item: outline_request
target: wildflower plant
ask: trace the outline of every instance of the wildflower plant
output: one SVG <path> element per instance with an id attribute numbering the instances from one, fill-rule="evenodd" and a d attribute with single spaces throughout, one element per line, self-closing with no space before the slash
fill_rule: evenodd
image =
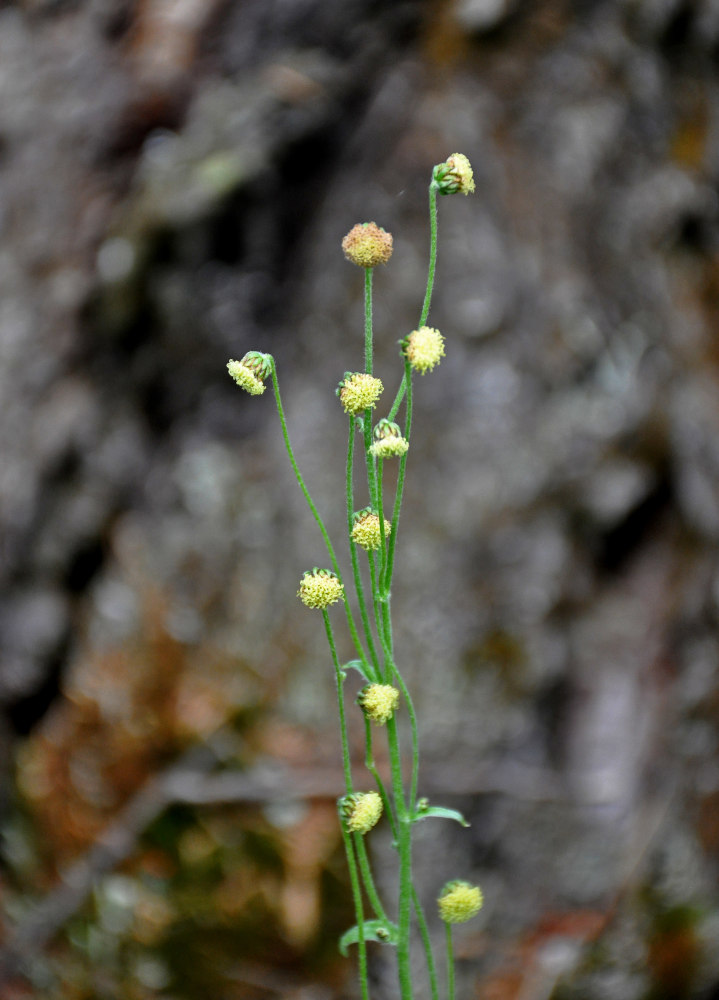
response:
<path id="1" fill-rule="evenodd" d="M 407 462 L 411 441 L 414 375 L 430 374 L 445 354 L 445 339 L 439 330 L 427 326 L 437 260 L 437 196 L 475 191 L 471 165 L 465 155 L 456 153 L 434 168 L 429 189 L 430 249 L 427 283 L 418 326 L 399 340 L 399 355 L 404 368 L 388 415 L 372 420 L 385 387 L 373 373 L 373 269 L 391 260 L 393 237 L 373 222 L 356 224 L 341 242 L 346 259 L 364 270 L 364 370 L 345 373 L 336 391 L 349 425 L 345 485 L 347 539 L 352 575 L 344 578 L 331 539 L 301 474 L 290 441 L 279 389 L 277 370 L 273 356 L 250 350 L 240 361 L 229 361 L 228 372 L 238 385 L 254 396 L 264 392 L 266 381 L 271 380 L 286 449 L 298 483 L 320 531 L 332 568 L 306 570 L 299 583 L 298 596 L 305 606 L 321 612 L 334 667 L 345 790 L 338 803 L 338 817 L 347 857 L 356 922 L 340 939 L 340 950 L 346 955 L 350 945 L 357 945 L 362 1000 L 369 1000 L 367 944 L 372 941 L 395 947 L 401 1000 L 413 1000 L 413 972 L 410 950 L 413 917 L 424 951 L 432 1000 L 440 1000 L 437 973 L 427 920 L 412 878 L 412 836 L 415 823 L 428 818 L 451 819 L 467 825 L 460 813 L 417 798 L 419 770 L 418 727 L 412 699 L 398 664 L 393 636 L 390 598 Z M 447 883 L 438 894 L 438 914 L 446 929 L 447 1000 L 455 1000 L 451 925 L 472 918 L 483 904 L 481 889 L 458 880 Z M 383 901 L 374 880 L 364 838 L 386 818 L 391 830 L 399 868 L 397 898 L 388 905 Z M 350 668 L 359 672 L 365 682 L 352 709 L 363 716 L 366 742 L 365 767 L 376 784 L 376 791 L 357 791 L 350 755 L 344 685 Z M 357 657 L 348 663 L 340 664 L 329 607 L 340 603 Z M 356 440 L 360 435 L 369 504 L 356 512 L 354 475 Z M 374 761 L 373 741 L 376 728 L 387 741 L 391 778 L 385 783 Z M 406 712 L 411 746 L 411 766 L 403 766 L 397 717 Z M 385 461 L 399 462 L 392 504 L 385 505 L 383 469 Z M 365 576 L 361 569 L 360 552 L 367 553 Z"/>

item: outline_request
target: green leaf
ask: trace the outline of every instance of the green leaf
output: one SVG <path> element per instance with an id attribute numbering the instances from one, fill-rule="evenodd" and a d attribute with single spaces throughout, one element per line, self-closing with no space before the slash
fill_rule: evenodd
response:
<path id="1" fill-rule="evenodd" d="M 360 674 L 365 680 L 370 681 L 370 679 L 365 672 L 365 668 L 361 660 L 354 660 L 343 664 L 340 669 L 343 678 L 346 678 L 346 671 L 349 669 L 353 669 L 359 672 Z"/>
<path id="2" fill-rule="evenodd" d="M 363 925 L 365 941 L 375 941 L 383 944 L 396 945 L 398 940 L 398 929 L 396 925 L 390 922 L 379 919 L 365 921 Z M 354 925 L 341 936 L 339 943 L 339 950 L 343 956 L 347 957 L 349 945 L 357 944 L 359 939 L 359 925 Z"/>
<path id="3" fill-rule="evenodd" d="M 428 818 L 440 818 L 451 819 L 456 821 L 465 827 L 469 827 L 470 825 L 459 811 L 442 807 L 436 807 L 422 806 L 421 800 L 414 816 L 414 822 Z"/>

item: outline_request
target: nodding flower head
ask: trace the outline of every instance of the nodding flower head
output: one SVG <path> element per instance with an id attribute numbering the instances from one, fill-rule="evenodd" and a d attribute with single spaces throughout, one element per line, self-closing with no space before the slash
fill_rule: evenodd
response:
<path id="1" fill-rule="evenodd" d="M 409 445 L 408 441 L 403 437 L 399 426 L 385 417 L 379 421 L 374 430 L 374 441 L 369 450 L 372 455 L 378 458 L 384 459 L 403 455 L 407 452 Z"/>
<path id="2" fill-rule="evenodd" d="M 361 267 L 372 268 L 385 263 L 390 259 L 393 249 L 393 239 L 391 234 L 379 227 L 373 222 L 356 224 L 345 236 L 342 241 L 342 249 L 347 260 Z"/>
<path id="3" fill-rule="evenodd" d="M 379 516 L 370 507 L 368 507 L 353 514 L 353 527 L 351 533 L 351 538 L 353 542 L 368 551 L 377 549 L 381 546 L 382 534 Z M 391 523 L 384 518 L 384 538 L 388 540 L 391 529 Z"/>
<path id="4" fill-rule="evenodd" d="M 383 809 L 382 799 L 377 792 L 371 791 L 366 793 L 353 793 L 344 797 L 340 802 L 340 813 L 348 830 L 362 834 L 366 833 L 375 826 L 381 816 Z"/>
<path id="5" fill-rule="evenodd" d="M 483 904 L 483 896 L 480 888 L 459 879 L 446 883 L 440 893 L 438 900 L 439 917 L 446 923 L 462 923 L 474 917 L 479 911 Z"/>
<path id="6" fill-rule="evenodd" d="M 346 413 L 356 415 L 363 413 L 366 409 L 374 407 L 383 390 L 383 383 L 378 379 L 366 373 L 352 373 L 346 372 L 336 391 Z"/>
<path id="7" fill-rule="evenodd" d="M 250 351 L 245 354 L 241 361 L 231 360 L 227 362 L 227 368 L 230 375 L 240 387 L 253 395 L 258 395 L 264 393 L 266 387 L 264 383 L 271 373 L 271 355 L 255 351 Z"/>
<path id="8" fill-rule="evenodd" d="M 434 368 L 445 354 L 444 345 L 444 338 L 438 329 L 423 326 L 413 331 L 401 341 L 402 352 L 409 362 L 412 368 L 423 375 Z"/>
<path id="9" fill-rule="evenodd" d="M 433 178 L 441 195 L 460 193 L 466 195 L 475 191 L 472 168 L 469 159 L 463 154 L 454 152 L 444 163 L 436 165 L 433 169 Z"/>
<path id="10" fill-rule="evenodd" d="M 328 569 L 319 569 L 315 567 L 312 571 L 305 572 L 301 580 L 299 589 L 297 593 L 303 604 L 310 608 L 325 609 L 330 605 L 344 599 L 344 587 L 336 575 Z"/>
<path id="11" fill-rule="evenodd" d="M 366 717 L 378 724 L 382 725 L 392 718 L 398 706 L 400 694 L 398 690 L 390 685 L 373 683 L 365 686 L 359 693 L 357 700 Z"/>

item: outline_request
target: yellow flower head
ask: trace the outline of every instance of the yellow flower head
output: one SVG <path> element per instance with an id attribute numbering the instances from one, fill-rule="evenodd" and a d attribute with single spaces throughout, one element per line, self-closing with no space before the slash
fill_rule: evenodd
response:
<path id="1" fill-rule="evenodd" d="M 342 249 L 347 260 L 359 266 L 366 268 L 373 268 L 381 264 L 385 264 L 391 257 L 393 249 L 393 240 L 392 235 L 372 222 L 355 225 L 342 240 Z"/>
<path id="2" fill-rule="evenodd" d="M 373 456 L 384 459 L 403 455 L 408 451 L 409 443 L 402 435 L 399 426 L 390 420 L 384 418 L 379 421 L 374 430 L 374 441 L 369 450 Z"/>
<path id="3" fill-rule="evenodd" d="M 302 577 L 297 595 L 306 606 L 310 608 L 325 609 L 330 605 L 344 599 L 344 589 L 342 584 L 334 573 L 326 569 L 319 569 L 315 567 L 311 572 L 307 571 Z"/>
<path id="4" fill-rule="evenodd" d="M 480 888 L 463 881 L 455 880 L 447 883 L 443 888 L 438 899 L 439 916 L 446 923 L 461 923 L 470 919 L 478 913 L 483 904 L 483 896 Z"/>
<path id="5" fill-rule="evenodd" d="M 444 338 L 438 329 L 423 326 L 413 331 L 401 342 L 403 352 L 413 369 L 418 371 L 423 375 L 434 368 L 445 354 L 444 345 Z"/>
<path id="6" fill-rule="evenodd" d="M 469 160 L 464 154 L 454 153 L 443 163 L 435 166 L 433 170 L 433 178 L 440 194 L 445 195 L 459 193 L 466 195 L 475 191 L 472 168 Z"/>
<path id="7" fill-rule="evenodd" d="M 353 515 L 354 522 L 351 534 L 352 541 L 367 551 L 379 549 L 381 542 L 381 529 L 379 516 L 370 508 L 366 508 Z M 384 537 L 388 540 L 391 529 L 391 523 L 384 518 Z"/>
<path id="8" fill-rule="evenodd" d="M 271 356 L 257 351 L 250 351 L 245 354 L 241 361 L 231 360 L 227 362 L 227 368 L 230 375 L 240 387 L 253 395 L 258 395 L 264 393 L 266 387 L 264 382 L 271 372 Z"/>
<path id="9" fill-rule="evenodd" d="M 372 791 L 365 793 L 354 793 L 344 797 L 340 804 L 340 811 L 348 830 L 362 834 L 366 833 L 375 826 L 381 816 L 383 809 L 382 799 L 377 792 Z"/>
<path id="10" fill-rule="evenodd" d="M 357 698 L 357 702 L 367 717 L 379 725 L 385 724 L 394 714 L 398 706 L 400 694 L 398 690 L 390 685 L 373 683 L 364 687 L 360 692 Z"/>
<path id="11" fill-rule="evenodd" d="M 356 415 L 363 413 L 366 409 L 374 407 L 383 390 L 383 383 L 378 379 L 366 373 L 351 373 L 347 372 L 340 383 L 336 392 L 343 406 L 345 413 Z"/>

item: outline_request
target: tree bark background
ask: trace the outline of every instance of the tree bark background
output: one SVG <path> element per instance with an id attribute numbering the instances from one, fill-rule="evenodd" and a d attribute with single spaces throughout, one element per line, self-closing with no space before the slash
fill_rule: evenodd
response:
<path id="1" fill-rule="evenodd" d="M 428 906 L 449 877 L 481 881 L 488 904 L 460 940 L 462 994 L 502 997 L 716 997 L 719 993 L 718 569 L 719 505 L 718 301 L 719 16 L 710 2 L 381 2 L 176 0 L 29 2 L 0 5 L 0 338 L 2 581 L 0 688 L 8 894 L 26 889 L 17 839 L 28 814 L 46 866 L 76 860 L 140 788 L 194 745 L 232 732 L 215 762 L 252 769 L 273 758 L 322 785 L 308 788 L 305 814 L 280 809 L 288 794 L 250 783 L 237 799 L 258 798 L 282 848 L 287 880 L 277 908 L 278 978 L 244 970 L 222 996 L 347 995 L 342 971 L 302 967 L 303 922 L 335 941 L 339 927 L 321 871 L 342 872 L 323 820 L 339 774 L 331 666 L 318 622 L 293 597 L 303 570 L 322 563 L 322 544 L 287 464 L 271 398 L 249 399 L 226 378 L 224 363 L 252 348 L 275 354 L 294 445 L 306 480 L 336 535 L 342 531 L 345 430 L 333 391 L 342 374 L 362 364 L 362 281 L 338 247 L 355 222 L 372 219 L 395 234 L 395 256 L 376 276 L 377 370 L 389 388 L 396 383 L 397 341 L 417 323 L 426 271 L 426 188 L 433 164 L 460 150 L 472 160 L 478 193 L 441 202 L 439 267 L 431 320 L 447 336 L 447 358 L 417 385 L 413 444 L 393 598 L 398 645 L 421 720 L 423 794 L 464 811 L 473 827 L 422 830 L 415 865 Z M 395 995 L 382 951 L 372 961 L 377 997 Z M 27 914 L 11 906 L 4 925 L 7 942 Z M 389 882 L 391 851 L 381 842 L 376 854 Z M 297 861 L 314 835 L 317 855 Z"/>

